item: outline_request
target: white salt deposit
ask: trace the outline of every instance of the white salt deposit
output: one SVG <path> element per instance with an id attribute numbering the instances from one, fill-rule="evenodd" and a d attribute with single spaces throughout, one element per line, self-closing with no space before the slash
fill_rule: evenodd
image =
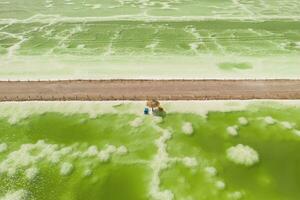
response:
<path id="1" fill-rule="evenodd" d="M 116 152 L 117 148 L 113 145 L 107 145 L 106 149 L 104 150 L 108 153 L 111 154 Z"/>
<path id="2" fill-rule="evenodd" d="M 284 121 L 280 123 L 284 128 L 289 129 L 293 129 L 294 125 L 292 123 L 285 121 Z"/>
<path id="3" fill-rule="evenodd" d="M 141 126 L 143 123 L 143 119 L 139 117 L 130 122 L 130 124 L 131 126 L 136 128 L 137 127 Z"/>
<path id="4" fill-rule="evenodd" d="M 61 155 L 66 155 L 70 154 L 73 150 L 73 148 L 71 147 L 65 147 L 63 148 L 59 151 Z"/>
<path id="5" fill-rule="evenodd" d="M 0 109 L 6 111 L 0 113 L 0 118 L 7 118 L 9 123 L 14 124 L 18 123 L 20 120 L 24 119 L 33 114 L 40 115 L 47 112 L 55 112 L 62 113 L 65 115 L 72 115 L 76 113 L 80 114 L 84 114 L 95 115 L 106 113 L 118 113 L 114 107 L 114 106 L 120 104 L 120 102 L 61 102 L 63 101 L 57 102 L 52 102 L 34 101 L 32 102 L 8 102 L 4 104 L 0 102 Z M 140 112 L 139 106 L 135 107 L 132 107 L 132 109 L 124 111 L 127 113 L 136 114 Z M 140 103 L 140 107 L 143 107 L 144 103 Z"/>
<path id="6" fill-rule="evenodd" d="M 173 200 L 174 198 L 174 194 L 169 190 L 165 190 L 161 191 L 154 196 L 152 196 L 156 199 L 154 200 Z"/>
<path id="7" fill-rule="evenodd" d="M 7 175 L 11 177 L 15 175 L 17 172 L 17 168 L 8 168 L 7 171 Z"/>
<path id="8" fill-rule="evenodd" d="M 85 47 L 85 45 L 83 44 L 79 44 L 79 46 L 78 44 L 76 48 L 79 49 L 84 49 Z"/>
<path id="9" fill-rule="evenodd" d="M 162 134 L 161 135 L 158 139 L 155 140 L 155 144 L 157 148 L 157 154 L 153 157 L 155 158 L 151 161 L 150 165 L 153 171 L 152 180 L 151 178 L 149 193 L 152 198 L 156 200 L 173 200 L 174 198 L 174 194 L 169 190 L 161 190 L 160 187 L 160 174 L 164 169 L 168 168 L 170 159 L 167 150 L 167 141 L 171 139 L 172 138 L 172 134 L 169 130 L 163 129 L 155 124 L 154 123 L 153 128 Z"/>
<path id="10" fill-rule="evenodd" d="M 8 145 L 5 143 L 1 143 L 0 146 L 0 153 L 7 151 Z"/>
<path id="11" fill-rule="evenodd" d="M 205 170 L 206 173 L 211 176 L 216 176 L 217 175 L 217 171 L 215 167 L 209 166 L 210 167 L 206 167 Z"/>
<path id="12" fill-rule="evenodd" d="M 299 49 L 300 49 L 300 42 L 295 42 L 295 47 Z"/>
<path id="13" fill-rule="evenodd" d="M 162 122 L 163 120 L 163 118 L 158 116 L 153 116 L 153 119 L 154 123 L 158 123 L 157 124 Z"/>
<path id="14" fill-rule="evenodd" d="M 110 158 L 110 154 L 106 151 L 100 151 L 98 155 L 99 160 L 102 162 L 107 162 Z"/>
<path id="15" fill-rule="evenodd" d="M 28 180 L 32 180 L 36 178 L 39 172 L 39 171 L 36 167 L 32 167 L 30 168 L 25 171 L 25 175 Z"/>
<path id="16" fill-rule="evenodd" d="M 43 140 L 39 140 L 36 142 L 36 146 L 37 146 L 41 147 L 45 145 L 47 143 Z"/>
<path id="17" fill-rule="evenodd" d="M 271 117 L 272 116 L 268 116 L 264 118 L 265 123 L 270 124 L 268 125 L 272 125 L 276 123 L 276 120 Z"/>
<path id="18" fill-rule="evenodd" d="M 94 110 L 94 112 L 90 112 L 89 114 L 89 118 L 92 119 L 96 119 L 98 116 L 98 112 L 97 114 Z"/>
<path id="19" fill-rule="evenodd" d="M 48 157 L 57 151 L 58 151 L 58 145 L 54 144 L 45 144 L 41 146 L 36 146 L 39 151 L 40 149 L 40 152 L 38 156 L 40 160 L 41 159 L 47 157 Z"/>
<path id="20" fill-rule="evenodd" d="M 8 123 L 12 125 L 14 125 L 18 123 L 19 122 L 19 118 L 16 116 L 12 116 L 8 118 Z"/>
<path id="21" fill-rule="evenodd" d="M 218 187 L 216 188 L 221 190 L 225 189 L 226 185 L 223 181 L 216 181 L 215 186 Z"/>
<path id="22" fill-rule="evenodd" d="M 124 155 L 128 153 L 128 149 L 123 145 L 119 147 L 118 147 L 116 151 L 117 154 L 120 155 Z"/>
<path id="23" fill-rule="evenodd" d="M 162 139 L 165 143 L 168 139 L 169 141 L 172 137 L 172 133 L 168 130 L 164 130 L 163 133 L 164 138 L 163 136 Z"/>
<path id="24" fill-rule="evenodd" d="M 6 157 L 0 164 L 0 174 L 5 173 L 9 176 L 14 176 L 20 168 L 24 168 L 30 168 L 25 171 L 25 176 L 29 179 L 33 179 L 37 174 L 39 170 L 34 167 L 28 167 L 33 166 L 39 162 L 45 162 L 47 161 L 53 164 L 57 164 L 63 159 L 67 159 L 88 158 L 94 156 L 98 156 L 101 162 L 105 162 L 109 160 L 112 154 L 124 155 L 128 152 L 127 148 L 123 145 L 117 148 L 113 145 L 108 145 L 100 152 L 96 146 L 90 146 L 84 151 L 79 151 L 75 149 L 78 148 L 78 144 L 74 144 L 70 146 L 59 145 L 55 144 L 47 144 L 44 140 L 40 140 L 34 144 L 22 144 L 18 150 L 9 153 Z M 60 171 L 61 175 L 67 175 L 72 172 L 74 166 L 69 163 L 62 163 Z"/>
<path id="25" fill-rule="evenodd" d="M 91 169 L 88 169 L 84 170 L 84 174 L 83 172 L 84 177 L 88 177 L 92 175 L 93 171 Z"/>
<path id="26" fill-rule="evenodd" d="M 228 194 L 229 199 L 236 200 L 238 200 L 242 198 L 243 197 L 243 193 L 239 191 L 236 191 Z"/>
<path id="27" fill-rule="evenodd" d="M 105 162 L 109 161 L 110 158 L 113 154 L 124 155 L 128 153 L 128 151 L 126 147 L 122 145 L 123 146 L 118 147 L 118 148 L 113 145 L 107 145 L 105 149 L 102 150 L 98 153 L 98 157 L 101 162 Z"/>
<path id="28" fill-rule="evenodd" d="M 97 147 L 93 145 L 94 146 L 90 146 L 82 155 L 84 157 L 92 157 L 97 155 L 98 153 L 98 148 Z"/>
<path id="29" fill-rule="evenodd" d="M 295 135 L 300 137 L 300 130 L 293 130 L 293 132 Z"/>
<path id="30" fill-rule="evenodd" d="M 92 8 L 95 9 L 101 8 L 101 4 L 95 4 L 95 6 L 94 4 Z"/>
<path id="31" fill-rule="evenodd" d="M 231 126 L 227 127 L 227 133 L 232 136 L 237 136 L 238 134 L 238 126 L 234 125 L 236 126 Z"/>
<path id="32" fill-rule="evenodd" d="M 75 160 L 82 157 L 86 157 L 82 155 L 84 154 L 83 153 L 79 151 L 75 151 L 77 152 L 73 152 L 70 156 L 71 158 Z"/>
<path id="33" fill-rule="evenodd" d="M 21 189 L 16 191 L 11 191 L 7 193 L 2 197 L 0 197 L 0 200 L 25 200 L 29 199 L 29 195 L 28 191 L 24 190 L 25 189 Z"/>
<path id="34" fill-rule="evenodd" d="M 32 165 L 36 163 L 43 158 L 42 155 L 33 155 L 30 153 L 32 150 L 36 150 L 38 148 L 37 144 L 24 144 L 17 150 L 12 152 L 7 156 L 5 160 L 3 160 L 0 164 L 0 173 L 4 173 L 6 172 L 10 174 L 11 175 L 13 175 L 19 167 L 26 167 L 30 165 Z"/>
<path id="35" fill-rule="evenodd" d="M 239 116 L 238 121 L 241 125 L 247 125 L 249 123 L 247 119 L 244 117 L 240 117 Z"/>
<path id="36" fill-rule="evenodd" d="M 214 111 L 221 112 L 240 111 L 245 110 L 254 105 L 259 105 L 264 104 L 264 106 L 266 102 L 276 103 L 280 103 L 280 105 L 294 105 L 298 107 L 300 102 L 300 101 L 291 101 L 261 100 L 242 100 L 244 101 L 236 100 L 229 100 L 231 101 L 225 100 L 226 101 L 220 100 L 211 100 L 207 101 L 175 101 L 177 102 L 172 101 L 164 102 L 164 107 L 168 112 L 169 113 L 175 112 L 186 113 L 193 113 L 198 114 L 204 117 L 206 117 L 208 112 L 212 112 Z"/>
<path id="37" fill-rule="evenodd" d="M 237 145 L 232 147 L 231 146 L 228 150 L 227 148 L 227 158 L 233 162 L 237 164 L 248 166 L 254 165 L 255 163 L 259 162 L 259 156 L 257 152 L 252 148 L 246 145 L 240 144 Z"/>
<path id="38" fill-rule="evenodd" d="M 71 174 L 74 168 L 72 164 L 67 162 L 64 162 L 61 166 L 60 170 L 60 174 L 63 176 L 66 176 Z"/>
<path id="39" fill-rule="evenodd" d="M 58 152 L 55 152 L 51 154 L 48 159 L 49 159 L 51 163 L 55 164 L 59 163 L 62 155 Z"/>
<path id="40" fill-rule="evenodd" d="M 0 102 L 0 108 L 3 112 L 0 113 L 0 118 L 6 118 L 13 124 L 14 124 L 27 117 L 33 114 L 39 115 L 48 112 L 55 112 L 62 113 L 66 115 L 81 114 L 98 115 L 106 113 L 120 113 L 140 115 L 145 103 L 144 101 L 116 101 L 86 102 L 70 101 L 66 102 L 62 101 L 57 102 L 39 101 L 33 101 L 29 102 Z M 269 103 L 288 106 L 300 107 L 300 100 L 245 100 L 241 101 L 237 100 L 211 100 L 209 101 L 169 101 L 163 102 L 165 109 L 170 113 L 194 113 L 206 117 L 208 112 L 213 111 L 224 112 L 245 110 L 251 106 L 256 105 L 265 105 Z M 115 106 L 119 105 L 123 104 L 129 107 L 129 109 L 117 110 Z"/>
<path id="41" fill-rule="evenodd" d="M 198 161 L 194 158 L 192 157 L 184 157 L 182 160 L 183 164 L 188 167 L 194 167 L 198 165 Z"/>
<path id="42" fill-rule="evenodd" d="M 182 128 L 181 129 L 184 134 L 189 135 L 193 134 L 193 127 L 191 123 L 189 122 L 185 122 L 182 126 Z"/>

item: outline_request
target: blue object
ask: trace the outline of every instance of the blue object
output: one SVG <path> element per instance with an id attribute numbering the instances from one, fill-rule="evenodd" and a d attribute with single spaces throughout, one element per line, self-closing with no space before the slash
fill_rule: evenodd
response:
<path id="1" fill-rule="evenodd" d="M 144 114 L 147 115 L 149 114 L 149 109 L 147 108 L 144 109 Z"/>

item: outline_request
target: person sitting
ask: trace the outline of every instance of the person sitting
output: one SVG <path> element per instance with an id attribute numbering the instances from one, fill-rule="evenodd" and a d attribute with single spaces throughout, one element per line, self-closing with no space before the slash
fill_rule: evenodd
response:
<path id="1" fill-rule="evenodd" d="M 166 115 L 166 113 L 163 108 L 159 106 L 158 108 L 153 110 L 153 115 L 156 116 L 165 117 Z"/>
<path id="2" fill-rule="evenodd" d="M 144 114 L 147 115 L 149 114 L 149 108 L 145 108 L 144 110 Z"/>

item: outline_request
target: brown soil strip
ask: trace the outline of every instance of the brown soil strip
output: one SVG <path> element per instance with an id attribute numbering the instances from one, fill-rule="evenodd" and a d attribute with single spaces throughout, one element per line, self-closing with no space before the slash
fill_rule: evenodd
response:
<path id="1" fill-rule="evenodd" d="M 94 80 L 90 81 L 86 80 L 67 80 L 65 81 L 0 81 L 0 101 L 13 101 L 52 100 L 144 100 L 148 99 L 171 100 L 193 100 L 246 99 L 300 99 L 300 80 Z"/>

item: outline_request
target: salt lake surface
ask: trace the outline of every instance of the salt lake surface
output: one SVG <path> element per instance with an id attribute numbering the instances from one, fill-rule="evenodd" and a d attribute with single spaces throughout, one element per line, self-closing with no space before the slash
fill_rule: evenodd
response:
<path id="1" fill-rule="evenodd" d="M 204 0 L 200 1 L 192 0 L 112 0 L 108 1 L 82 0 L 68 0 L 62 1 L 48 0 L 44 1 L 38 0 L 29 1 L 25 3 L 17 0 L 0 0 L 0 79 L 73 79 L 80 78 L 84 79 L 136 78 L 193 78 L 197 79 L 220 78 L 300 78 L 300 2 L 295 0 L 254 0 L 250 1 L 242 0 Z"/>
<path id="2" fill-rule="evenodd" d="M 1 102 L 0 104 L 0 200 L 75 200 L 79 199 L 92 200 L 195 200 L 200 199 L 217 200 L 296 200 L 300 198 L 299 186 L 300 148 L 300 101 L 192 101 L 161 102 L 167 114 L 161 116 L 143 115 L 144 102 Z"/>

